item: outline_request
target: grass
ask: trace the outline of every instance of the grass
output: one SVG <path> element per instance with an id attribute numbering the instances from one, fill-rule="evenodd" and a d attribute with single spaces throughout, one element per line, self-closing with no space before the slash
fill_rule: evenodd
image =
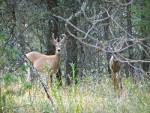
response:
<path id="1" fill-rule="evenodd" d="M 66 86 L 64 85 L 60 88 L 55 88 L 55 86 L 51 89 L 49 89 L 49 93 L 51 96 L 53 100 L 54 104 L 56 108 L 55 111 L 52 108 L 52 106 L 50 102 L 49 102 L 43 89 L 39 84 L 34 85 L 26 84 L 26 83 L 19 80 L 14 82 L 14 81 L 9 84 L 7 82 L 7 86 L 6 88 L 5 83 L 2 88 L 2 98 L 3 112 L 6 113 L 57 113 L 55 112 L 62 113 L 150 113 L 150 97 L 147 87 L 148 89 L 148 83 L 141 83 L 135 84 L 129 79 L 124 79 L 123 82 L 123 89 L 121 97 L 117 97 L 113 90 L 113 87 L 110 78 L 102 78 L 101 80 L 93 81 L 93 79 L 89 77 L 85 78 L 78 83 L 80 84 L 70 86 Z"/>

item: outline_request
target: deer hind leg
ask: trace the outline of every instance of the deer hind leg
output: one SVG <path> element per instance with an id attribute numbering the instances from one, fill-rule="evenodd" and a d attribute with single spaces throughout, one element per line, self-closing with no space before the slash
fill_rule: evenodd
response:
<path id="1" fill-rule="evenodd" d="M 118 77 L 119 85 L 119 95 L 122 95 L 122 90 L 123 88 L 122 83 L 122 79 L 120 75 L 120 73 L 118 73 Z"/>
<path id="2" fill-rule="evenodd" d="M 53 79 L 53 73 L 51 72 L 49 72 L 48 77 L 48 88 L 51 88 L 52 87 Z"/>
<path id="3" fill-rule="evenodd" d="M 116 73 L 116 91 L 119 97 L 122 93 L 122 80 L 119 73 Z"/>
<path id="4" fill-rule="evenodd" d="M 115 92 L 116 91 L 118 91 L 119 87 L 119 81 L 117 77 L 117 74 L 113 72 L 112 75 L 112 80 Z"/>

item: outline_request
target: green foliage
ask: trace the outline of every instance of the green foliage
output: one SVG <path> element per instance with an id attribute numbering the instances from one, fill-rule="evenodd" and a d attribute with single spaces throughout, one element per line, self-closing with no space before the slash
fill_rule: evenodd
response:
<path id="1" fill-rule="evenodd" d="M 16 59 L 20 56 L 18 56 L 18 52 L 19 52 L 17 48 L 9 46 L 6 46 L 5 48 L 5 52 L 9 57 L 10 55 L 12 59 Z"/>
<path id="2" fill-rule="evenodd" d="M 2 65 L 2 66 L 8 63 L 8 61 L 5 61 L 7 60 L 3 57 L 1 57 L 0 60 L 0 65 Z"/>
<path id="3" fill-rule="evenodd" d="M 4 46 L 6 47 L 0 49 L 0 55 L 1 53 L 0 61 L 0 65 L 3 66 L 1 67 L 6 69 L 9 70 L 10 69 L 11 70 L 15 69 L 18 61 L 21 61 L 22 59 L 20 56 L 20 52 L 16 47 L 12 47 L 8 45 Z"/>
<path id="4" fill-rule="evenodd" d="M 24 90 L 31 89 L 32 87 L 32 83 L 28 82 L 25 82 L 22 87 Z"/>
<path id="5" fill-rule="evenodd" d="M 14 113 L 15 101 L 14 99 L 16 98 L 13 98 L 13 96 L 9 94 L 4 94 L 4 96 L 3 94 L 1 98 L 2 100 L 2 104 L 3 112 L 6 113 Z"/>
<path id="6" fill-rule="evenodd" d="M 11 74 L 13 73 L 6 73 L 3 78 L 5 86 L 7 86 L 12 85 L 10 84 L 17 81 L 17 80 L 15 76 L 13 75 Z"/>
<path id="7" fill-rule="evenodd" d="M 112 82 L 110 78 L 104 77 L 106 78 L 101 79 L 101 81 L 95 83 L 92 78 L 84 78 L 78 85 L 66 86 L 58 89 L 57 87 L 53 86 L 53 88 L 49 89 L 49 93 L 53 100 L 55 105 L 56 106 L 59 113 L 94 113 L 92 112 L 98 113 L 102 113 L 100 112 L 107 113 L 149 113 L 150 111 L 150 98 L 148 90 L 148 83 L 141 83 L 135 84 L 129 79 L 124 79 L 123 82 L 123 89 L 121 97 L 117 97 L 113 89 Z M 26 90 L 30 89 L 30 95 L 29 92 L 24 91 L 24 95 L 14 95 L 7 93 L 7 95 L 3 89 L 2 93 L 3 101 L 3 106 L 5 106 L 5 110 L 9 113 L 21 113 L 29 113 L 27 112 L 36 113 L 44 112 L 46 113 L 50 113 L 54 112 L 52 109 L 52 107 L 43 91 L 43 88 L 39 87 L 40 86 L 29 84 L 31 83 L 26 83 L 20 82 L 21 88 L 19 89 L 22 89 Z M 12 89 L 15 85 L 11 85 Z M 19 106 L 23 106 L 24 107 L 19 107 Z"/>
<path id="8" fill-rule="evenodd" d="M 0 32 L 0 42 L 4 40 L 5 38 L 5 37 L 4 33 Z"/>
<path id="9" fill-rule="evenodd" d="M 76 72 L 77 70 L 75 64 L 71 63 L 70 65 L 71 65 L 72 74 L 73 80 L 77 81 L 77 79 L 78 79 L 76 75 L 77 73 Z"/>
<path id="10" fill-rule="evenodd" d="M 149 33 L 150 29 L 150 20 L 149 22 L 150 14 L 150 2 L 149 0 L 146 0 L 142 1 L 136 1 L 135 4 L 132 5 L 133 18 L 134 16 L 137 17 L 132 20 L 135 26 L 135 28 L 139 30 L 140 32 L 141 33 L 140 29 L 141 30 L 142 28 L 144 31 L 144 33 L 140 34 L 144 36 L 145 34 Z"/>

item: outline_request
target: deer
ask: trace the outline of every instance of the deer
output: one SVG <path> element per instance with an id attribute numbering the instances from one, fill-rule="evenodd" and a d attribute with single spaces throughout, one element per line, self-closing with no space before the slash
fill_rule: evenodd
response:
<path id="1" fill-rule="evenodd" d="M 115 92 L 116 91 L 118 91 L 118 95 L 119 94 L 122 88 L 121 78 L 119 74 L 121 66 L 121 65 L 117 59 L 116 59 L 114 55 L 112 55 L 109 62 L 109 66 L 111 71 L 112 76 L 111 76 L 113 83 Z"/>
<path id="2" fill-rule="evenodd" d="M 58 36 L 55 40 L 54 35 L 53 33 L 52 36 L 52 42 L 55 46 L 56 50 L 55 48 L 55 54 L 53 55 L 47 55 L 34 51 L 30 52 L 26 54 L 25 55 L 28 60 L 29 60 L 33 67 L 33 68 L 37 70 L 37 72 L 39 72 L 43 74 L 44 72 L 44 74 L 48 74 L 48 84 L 50 88 L 51 86 L 53 81 L 52 80 L 53 75 L 57 73 L 60 67 L 61 58 L 60 54 L 62 47 L 62 46 L 64 43 L 66 37 L 65 33 L 64 35 L 63 33 L 61 38 L 59 37 L 58 39 Z"/>

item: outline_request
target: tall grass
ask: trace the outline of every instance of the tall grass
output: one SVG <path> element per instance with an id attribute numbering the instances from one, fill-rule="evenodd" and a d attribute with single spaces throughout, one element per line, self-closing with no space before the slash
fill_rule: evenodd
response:
<path id="1" fill-rule="evenodd" d="M 148 89 L 148 83 L 140 83 L 135 84 L 129 79 L 124 79 L 123 82 L 123 88 L 122 93 L 120 97 L 116 96 L 116 95 L 113 89 L 112 83 L 110 78 L 105 77 L 100 80 L 95 81 L 94 82 L 92 77 L 86 77 L 77 84 L 78 85 L 67 86 L 63 85 L 62 87 L 58 88 L 57 89 L 54 85 L 53 88 L 49 89 L 49 93 L 53 100 L 54 104 L 57 109 L 53 110 L 52 107 L 51 103 L 49 102 L 43 89 L 39 84 L 30 85 L 23 81 L 19 80 L 14 82 L 14 81 L 7 83 L 5 78 L 3 87 L 2 88 L 2 95 L 1 99 L 2 99 L 3 112 L 6 113 L 56 113 L 54 112 L 63 113 L 150 113 L 150 97 L 147 87 Z"/>

